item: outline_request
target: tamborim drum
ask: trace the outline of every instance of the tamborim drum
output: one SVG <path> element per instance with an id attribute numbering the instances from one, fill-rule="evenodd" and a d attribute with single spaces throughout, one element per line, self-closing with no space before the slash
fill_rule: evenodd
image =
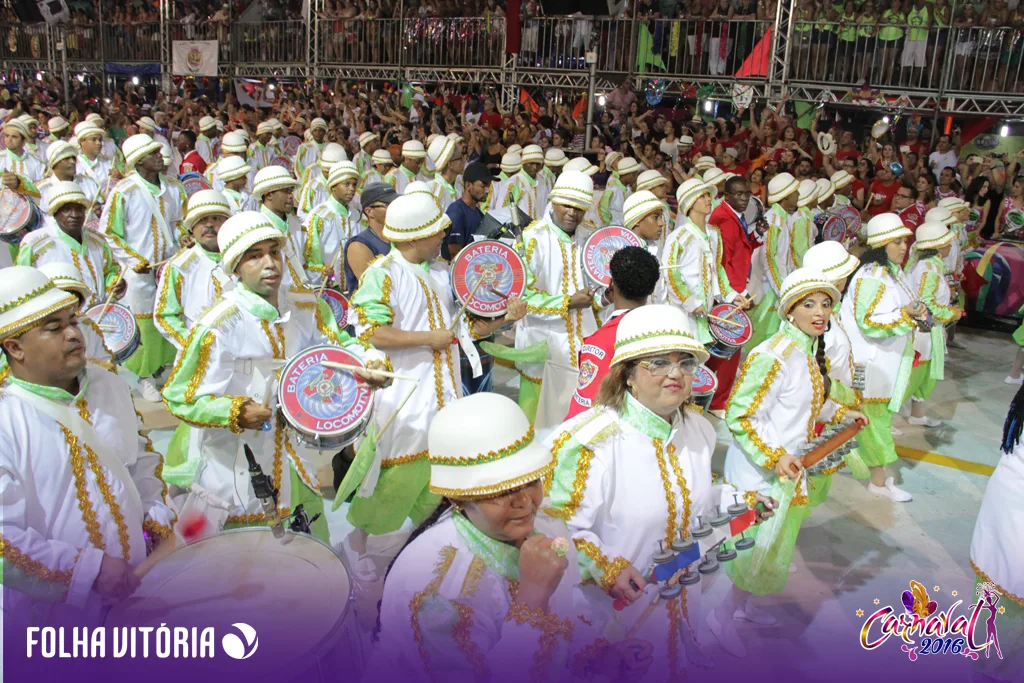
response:
<path id="1" fill-rule="evenodd" d="M 729 358 L 734 354 L 751 338 L 753 330 L 750 319 L 741 309 L 731 304 L 723 303 L 713 307 L 710 313 L 713 317 L 708 320 L 709 331 L 716 341 L 706 345 L 708 351 L 711 355 L 721 358 Z"/>
<path id="2" fill-rule="evenodd" d="M 125 306 L 115 303 L 111 303 L 103 315 L 104 304 L 99 304 L 87 310 L 86 315 L 97 323 L 100 327 L 104 342 L 114 355 L 114 363 L 121 364 L 133 355 L 140 345 L 140 332 L 132 312 Z"/>
<path id="3" fill-rule="evenodd" d="M 715 392 L 718 386 L 718 381 L 715 373 L 703 365 L 699 365 L 693 375 L 691 390 L 695 403 L 698 405 L 706 412 L 708 411 Z"/>
<path id="4" fill-rule="evenodd" d="M 1007 214 L 1003 231 L 1014 234 L 1019 234 L 1024 228 L 1024 211 L 1017 209 L 1012 209 Z"/>
<path id="5" fill-rule="evenodd" d="M 815 217 L 815 222 L 819 232 L 819 241 L 833 241 L 842 242 L 847 234 L 847 226 L 845 220 L 841 217 L 833 214 L 823 213 Z"/>
<path id="6" fill-rule="evenodd" d="M 499 241 L 491 240 L 481 240 L 468 245 L 453 259 L 450 269 L 452 287 L 460 303 L 465 303 L 472 292 L 477 291 L 465 309 L 471 314 L 485 318 L 497 318 L 503 316 L 507 308 L 507 299 L 513 296 L 520 297 L 525 293 L 526 270 L 523 260 L 513 248 Z M 477 287 L 482 278 L 483 283 Z"/>
<path id="7" fill-rule="evenodd" d="M 340 450 L 357 439 L 362 433 L 372 414 L 372 388 L 352 372 L 323 366 L 322 360 L 363 367 L 363 360 L 342 348 L 330 344 L 310 348 L 295 355 L 283 368 L 278 389 L 279 406 L 286 421 L 298 434 L 300 441 L 315 448 Z"/>
<path id="8" fill-rule="evenodd" d="M 855 208 L 849 205 L 844 205 L 833 208 L 830 212 L 842 218 L 846 225 L 847 237 L 851 238 L 856 236 L 860 230 L 861 222 L 861 217 L 859 211 Z"/>
<path id="9" fill-rule="evenodd" d="M 301 138 L 295 135 L 287 135 L 282 142 L 282 151 L 289 157 L 294 157 L 302 143 Z"/>
<path id="10" fill-rule="evenodd" d="M 586 240 L 583 249 L 583 269 L 589 280 L 600 286 L 606 287 L 611 283 L 610 262 L 613 255 L 620 249 L 627 246 L 643 247 L 644 243 L 637 235 L 627 228 L 619 226 L 608 226 L 597 230 Z"/>
<path id="11" fill-rule="evenodd" d="M 348 317 L 349 303 L 345 296 L 335 290 L 325 288 L 320 294 L 320 298 L 324 299 L 331 309 L 334 315 L 339 329 L 345 328 L 348 324 L 347 317 Z"/>
<path id="12" fill-rule="evenodd" d="M 42 217 L 40 210 L 36 205 L 20 194 L 9 189 L 4 189 L 0 194 L 0 241 L 10 244 L 18 245 L 25 234 L 39 227 Z"/>
<path id="13" fill-rule="evenodd" d="M 284 168 L 290 172 L 293 172 L 293 164 L 291 160 L 287 158 L 283 157 L 275 157 L 270 163 L 269 165 L 274 166 L 279 166 Z"/>
<path id="14" fill-rule="evenodd" d="M 132 596 L 112 606 L 103 623 L 109 628 L 167 627 L 196 634 L 206 628 L 213 629 L 212 651 L 201 661 L 176 656 L 161 660 L 161 679 L 178 665 L 194 673 L 201 670 L 204 681 L 251 664 L 268 680 L 325 683 L 335 678 L 338 671 L 361 669 L 354 609 L 354 595 L 350 575 L 342 558 L 329 546 L 312 536 L 286 531 L 287 545 L 274 538 L 270 529 L 255 527 L 228 530 L 175 549 L 146 575 Z M 154 641 L 151 635 L 149 648 L 153 653 Z M 188 653 L 198 642 L 182 650 Z M 247 626 L 253 634 L 239 627 Z"/>
<path id="15" fill-rule="evenodd" d="M 211 185 L 203 175 L 194 172 L 184 174 L 179 177 L 186 192 L 189 197 L 200 191 L 213 189 Z"/>

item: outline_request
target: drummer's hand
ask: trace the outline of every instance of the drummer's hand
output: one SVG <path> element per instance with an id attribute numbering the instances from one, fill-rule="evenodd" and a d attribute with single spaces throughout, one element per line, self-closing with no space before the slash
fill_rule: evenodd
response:
<path id="1" fill-rule="evenodd" d="M 568 306 L 569 309 L 583 309 L 588 308 L 593 304 L 593 300 L 597 289 L 589 286 L 588 288 L 575 292 L 570 298 Z"/>
<path id="2" fill-rule="evenodd" d="M 239 414 L 238 423 L 243 429 L 248 429 L 257 430 L 261 429 L 263 424 L 269 420 L 273 414 L 270 408 L 263 405 L 252 400 L 249 400 L 242 404 Z"/>
<path id="3" fill-rule="evenodd" d="M 515 322 L 524 318 L 527 313 L 527 303 L 518 297 L 510 297 L 507 302 L 507 310 L 504 317 L 506 322 Z"/>
<path id="4" fill-rule="evenodd" d="M 904 307 L 909 316 L 919 319 L 925 318 L 927 314 L 927 307 L 921 302 L 914 302 Z"/>
<path id="5" fill-rule="evenodd" d="M 179 242 L 182 249 L 187 249 L 192 247 L 195 243 L 194 237 L 188 233 L 182 233 L 179 238 Z"/>
<path id="6" fill-rule="evenodd" d="M 131 566 L 123 560 L 104 553 L 99 572 L 93 584 L 93 590 L 101 595 L 105 604 L 109 604 L 121 601 L 131 596 L 141 583 L 140 579 L 136 577 Z"/>
<path id="7" fill-rule="evenodd" d="M 965 310 L 958 306 L 954 306 L 953 308 L 954 322 L 960 320 L 965 314 Z"/>
<path id="8" fill-rule="evenodd" d="M 693 310 L 692 314 L 697 317 L 705 317 L 707 314 L 705 307 L 702 305 Z"/>
<path id="9" fill-rule="evenodd" d="M 427 345 L 435 351 L 440 351 L 444 350 L 453 344 L 455 339 L 455 333 L 448 329 L 442 329 L 440 330 L 433 330 L 426 333 Z"/>
<path id="10" fill-rule="evenodd" d="M 371 361 L 366 364 L 367 372 L 357 371 L 355 374 L 372 386 L 376 388 L 385 388 L 391 384 L 392 380 L 391 378 L 372 372 L 372 370 L 387 370 L 387 365 L 381 361 Z"/>
<path id="11" fill-rule="evenodd" d="M 126 294 L 127 290 L 127 281 L 123 278 L 121 278 L 114 287 L 112 291 L 114 295 L 115 299 L 120 300 Z"/>
<path id="12" fill-rule="evenodd" d="M 785 454 L 779 458 L 775 466 L 775 472 L 780 477 L 787 477 L 791 479 L 796 479 L 799 474 L 799 461 L 797 457 L 790 454 Z"/>
<path id="13" fill-rule="evenodd" d="M 549 600 L 557 588 L 568 566 L 568 558 L 560 557 L 552 547 L 553 540 L 540 532 L 528 537 L 521 547 L 518 565 L 520 577 L 520 586 L 516 598 L 517 602 L 531 609 L 547 610 Z"/>
<path id="14" fill-rule="evenodd" d="M 134 269 L 136 273 L 145 275 L 152 272 L 152 268 L 148 262 L 142 262 L 139 266 Z"/>
<path id="15" fill-rule="evenodd" d="M 758 523 L 766 520 L 772 517 L 774 514 L 773 510 L 778 506 L 778 502 L 772 498 L 761 494 L 755 494 L 755 502 L 763 504 L 765 509 L 763 512 L 755 508 L 755 514 Z"/>
<path id="16" fill-rule="evenodd" d="M 19 177 L 15 174 L 10 172 L 4 172 L 2 175 L 2 182 L 3 186 L 14 191 L 19 187 L 20 181 Z"/>
<path id="17" fill-rule="evenodd" d="M 625 599 L 632 603 L 644 595 L 647 584 L 646 581 L 637 569 L 631 565 L 624 568 L 619 574 L 608 593 L 615 599 Z"/>
<path id="18" fill-rule="evenodd" d="M 865 426 L 870 425 L 870 419 L 863 413 L 859 411 L 853 410 L 847 410 L 845 415 L 849 418 L 859 421 Z"/>
<path id="19" fill-rule="evenodd" d="M 737 306 L 742 310 L 746 310 L 750 308 L 753 302 L 747 297 L 742 295 L 738 295 L 733 301 L 733 304 Z"/>

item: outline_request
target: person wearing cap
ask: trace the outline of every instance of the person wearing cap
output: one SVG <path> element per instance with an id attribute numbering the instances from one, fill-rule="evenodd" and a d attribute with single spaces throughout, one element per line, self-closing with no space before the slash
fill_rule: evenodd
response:
<path id="1" fill-rule="evenodd" d="M 375 163 L 373 160 L 375 152 L 379 149 L 380 145 L 379 135 L 368 131 L 360 134 L 358 139 L 360 150 L 354 156 L 352 160 L 355 163 L 361 179 L 369 169 L 370 170 Z"/>
<path id="2" fill-rule="evenodd" d="M 297 207 L 297 212 L 300 219 L 305 220 L 310 212 L 317 206 L 326 201 L 330 195 L 327 183 L 330 172 L 338 162 L 348 160 L 343 147 L 337 143 L 328 143 L 324 148 L 319 159 L 311 164 L 307 170 L 305 179 L 298 194 Z"/>
<path id="3" fill-rule="evenodd" d="M 87 362 L 84 340 L 77 319 L 79 298 L 57 287 L 43 272 L 25 265 L 0 269 L 0 344 L 9 369 L 2 379 L 0 469 L 6 473 L 0 480 L 0 513 L 3 517 L 5 616 L 30 614 L 51 623 L 70 617 L 77 623 L 102 623 L 110 603 L 128 598 L 140 584 L 133 571 L 159 539 L 171 536 L 176 517 L 165 497 L 166 489 L 158 474 L 162 459 L 145 436 L 127 384 L 114 374 Z"/>
<path id="4" fill-rule="evenodd" d="M 362 191 L 360 198 L 362 221 L 367 226 L 345 243 L 345 256 L 343 260 L 345 276 L 345 290 L 351 294 L 357 290 L 359 281 L 369 264 L 378 257 L 387 254 L 391 249 L 390 243 L 384 236 L 384 229 L 387 207 L 399 196 L 388 184 L 376 183 Z"/>
<path id="5" fill-rule="evenodd" d="M 438 136 L 429 146 L 427 159 L 432 159 L 435 169 L 434 178 L 432 182 L 432 191 L 443 212 L 447 211 L 448 207 L 462 195 L 458 186 L 462 184 L 460 178 L 465 169 L 465 159 L 461 147 L 456 140 L 445 136 Z"/>
<path id="6" fill-rule="evenodd" d="M 701 174 L 705 173 L 711 169 L 716 167 L 716 162 L 713 156 L 700 156 L 694 164 L 694 168 Z"/>
<path id="7" fill-rule="evenodd" d="M 508 207 L 515 203 L 519 209 L 534 219 L 538 219 L 544 205 L 539 202 L 539 174 L 544 165 L 544 153 L 539 145 L 529 145 L 523 149 L 521 156 L 522 169 L 511 178 L 508 191 L 504 203 Z"/>
<path id="8" fill-rule="evenodd" d="M 252 168 L 243 157 L 235 156 L 228 156 L 216 162 L 216 176 L 218 183 L 223 186 L 220 191 L 229 204 L 231 215 L 240 211 L 259 211 L 259 205 L 255 199 L 247 190 L 254 175 Z"/>
<path id="9" fill-rule="evenodd" d="M 100 153 L 105 159 L 110 160 L 114 167 L 119 172 L 124 172 L 124 161 L 123 154 L 115 140 L 110 135 L 106 128 L 104 119 L 99 114 L 91 113 L 86 116 L 85 121 L 94 125 L 103 132 L 103 141 L 102 148 Z M 77 124 L 76 126 L 76 136 L 77 134 Z"/>
<path id="10" fill-rule="evenodd" d="M 80 312 L 87 310 L 89 301 L 93 295 L 80 270 L 71 261 L 52 261 L 38 266 L 38 270 L 44 274 L 61 290 L 74 294 L 78 299 Z M 78 322 L 85 344 L 86 361 L 116 374 L 116 363 L 114 354 L 106 344 L 102 331 L 96 321 L 86 315 L 79 315 Z M 0 363 L 7 367 L 5 358 L 0 357 Z"/>
<path id="11" fill-rule="evenodd" d="M 665 199 L 671 189 L 671 180 L 658 170 L 648 170 L 639 174 L 637 180 L 637 191 L 649 191 L 663 203 L 663 215 L 665 226 L 657 254 L 660 256 L 661 250 L 664 246 L 664 242 L 667 237 L 675 229 L 675 216 Z"/>
<path id="12" fill-rule="evenodd" d="M 254 170 L 257 172 L 264 168 L 268 167 L 277 156 L 277 152 L 271 141 L 273 137 L 274 127 L 270 121 L 265 121 L 258 124 L 256 135 L 256 140 L 249 145 L 248 152 L 248 159 Z"/>
<path id="13" fill-rule="evenodd" d="M 543 207 L 547 206 L 547 197 L 553 187 L 557 177 L 561 173 L 568 161 L 564 152 L 560 148 L 550 147 L 544 152 L 544 166 L 540 173 L 538 180 L 537 203 L 538 207 Z"/>
<path id="14" fill-rule="evenodd" d="M 562 169 L 563 173 L 569 171 L 581 172 L 588 176 L 593 177 L 599 172 L 599 167 L 591 163 L 585 157 L 581 156 L 572 159 L 566 162 Z M 600 223 L 600 215 L 598 202 L 594 202 L 587 210 L 584 215 L 582 225 L 584 229 L 581 233 L 580 237 L 588 236 L 597 228 Z M 549 191 L 549 197 L 544 209 L 544 215 L 550 215 L 552 208 Z"/>
<path id="15" fill-rule="evenodd" d="M 817 232 L 814 218 L 817 214 L 816 202 L 817 198 L 817 185 L 814 180 L 807 179 L 800 181 L 798 188 L 797 212 L 792 216 L 792 259 L 795 267 L 802 267 L 804 255 L 810 247 L 814 245 Z"/>
<path id="16" fill-rule="evenodd" d="M 21 242 L 17 260 L 17 264 L 38 267 L 52 263 L 71 263 L 81 271 L 83 280 L 89 291 L 85 303 L 88 308 L 105 301 L 115 283 L 114 294 L 118 300 L 127 292 L 127 283 L 119 277 L 120 269 L 114 259 L 111 249 L 101 235 L 85 228 L 86 211 L 90 201 L 75 182 L 61 181 L 53 184 L 47 191 L 49 200 L 47 208 L 51 220 L 47 221 L 38 229 L 28 233 Z"/>
<path id="17" fill-rule="evenodd" d="M 328 130 L 327 122 L 323 119 L 318 117 L 312 120 L 308 131 L 312 140 L 301 144 L 296 152 L 293 163 L 297 177 L 303 178 L 307 169 L 318 161 L 327 143 L 325 141 Z"/>
<path id="18" fill-rule="evenodd" d="M 25 152 L 41 163 L 45 165 L 47 158 L 47 152 L 48 144 L 45 140 L 41 141 L 38 139 L 39 127 L 39 122 L 35 117 L 28 114 L 23 114 L 16 119 L 24 124 L 28 133 L 25 144 Z"/>
<path id="19" fill-rule="evenodd" d="M 344 245 L 359 231 L 358 210 L 354 211 L 350 207 L 356 195 L 358 176 L 355 164 L 349 161 L 340 161 L 334 164 L 327 182 L 329 198 L 315 207 L 308 215 L 304 224 L 306 238 L 303 258 L 305 271 L 310 274 L 312 284 L 318 284 L 326 278 L 340 289 L 344 281 Z"/>
<path id="20" fill-rule="evenodd" d="M 217 237 L 220 227 L 233 212 L 224 194 L 213 190 L 200 190 L 190 198 L 183 226 L 192 237 L 194 244 L 175 255 L 161 271 L 153 314 L 155 324 L 160 334 L 180 352 L 184 349 L 189 332 L 202 313 L 221 300 L 224 292 L 232 289 L 233 281 L 220 267 L 221 260 Z"/>
<path id="21" fill-rule="evenodd" d="M 260 212 L 286 239 L 284 258 L 286 269 L 284 276 L 287 284 L 303 287 L 311 276 L 304 269 L 303 256 L 305 252 L 305 234 L 299 219 L 294 212 L 295 204 L 293 192 L 297 183 L 292 175 L 283 167 L 271 166 L 258 171 L 254 179 L 253 197 L 260 204 Z"/>
<path id="22" fill-rule="evenodd" d="M 59 140 L 50 145 L 48 149 L 48 169 L 50 174 L 35 185 L 40 193 L 39 204 L 40 211 L 49 215 L 48 208 L 49 201 L 54 185 L 63 182 L 75 182 L 90 202 L 100 202 L 99 189 L 90 178 L 77 176 L 77 153 L 72 144 Z"/>
<path id="23" fill-rule="evenodd" d="M 3 124 L 4 141 L 6 148 L 0 154 L 0 179 L 3 187 L 33 199 L 39 199 L 39 192 L 35 184 L 44 178 L 44 164 L 32 154 L 27 153 L 26 145 L 29 135 L 28 130 L 20 120 L 12 119 Z"/>
<path id="24" fill-rule="evenodd" d="M 196 149 L 197 138 L 194 132 L 190 130 L 182 130 L 175 137 L 175 148 L 182 160 L 177 170 L 179 176 L 189 173 L 193 173 L 204 174 L 207 168 L 207 163 L 203 157 Z"/>
<path id="25" fill-rule="evenodd" d="M 645 244 L 648 251 L 657 257 L 658 247 L 663 243 L 666 229 L 663 210 L 663 203 L 653 193 L 646 191 L 638 191 L 628 198 L 624 206 L 624 226 L 636 234 Z"/>
<path id="26" fill-rule="evenodd" d="M 715 191 L 712 200 L 712 210 L 718 206 L 722 201 L 721 195 L 723 194 L 724 182 L 729 178 L 737 174 L 726 172 L 717 167 L 712 167 L 703 174 L 702 179 L 705 184 L 714 187 Z"/>
<path id="27" fill-rule="evenodd" d="M 928 308 L 934 323 L 930 331 L 920 330 L 915 338 L 914 349 L 919 355 L 912 370 L 908 392 L 911 398 L 911 416 L 907 418 L 909 424 L 933 428 L 941 426 L 941 421 L 926 416 L 924 403 L 932 393 L 938 381 L 944 379 L 944 357 L 946 353 L 946 326 L 957 322 L 964 314 L 963 307 L 953 304 L 953 294 L 946 277 L 946 265 L 943 259 L 948 256 L 956 239 L 956 234 L 941 222 L 926 222 L 919 227 L 916 234 L 917 239 L 911 249 L 911 256 L 905 270 L 911 289 Z"/>
<path id="28" fill-rule="evenodd" d="M 49 133 L 47 140 L 48 144 L 60 140 L 69 141 L 73 130 L 67 120 L 60 116 L 56 116 L 49 119 L 47 125 L 47 129 Z"/>
<path id="29" fill-rule="evenodd" d="M 401 151 L 402 161 L 401 165 L 390 170 L 384 177 L 384 182 L 392 186 L 400 195 L 404 193 L 408 184 L 415 181 L 428 182 L 429 180 L 421 171 L 426 156 L 426 151 L 422 143 L 417 140 L 409 140 L 403 143 Z"/>
<path id="30" fill-rule="evenodd" d="M 145 116 L 139 119 L 137 123 L 140 132 L 148 135 L 156 142 L 170 147 L 170 142 L 163 133 L 166 131 L 166 115 L 161 112 L 155 112 L 152 118 Z"/>
<path id="31" fill-rule="evenodd" d="M 854 176 L 844 170 L 838 170 L 830 176 L 830 180 L 835 188 L 834 203 L 839 206 L 849 206 L 852 202 L 851 196 L 853 191 Z"/>
<path id="32" fill-rule="evenodd" d="M 886 213 L 873 217 L 865 227 L 868 249 L 860 256 L 861 266 L 849 282 L 848 289 L 852 294 L 845 297 L 841 311 L 841 323 L 850 337 L 855 362 L 866 366 L 863 411 L 871 418 L 871 425 L 858 435 L 861 457 L 871 470 L 870 493 L 898 502 L 909 502 L 913 496 L 895 486 L 893 477 L 886 477 L 886 466 L 897 460 L 892 429 L 892 415 L 898 411 L 906 398 L 914 359 L 914 341 L 919 321 L 927 320 L 927 307 L 916 296 L 899 265 L 905 260 L 906 242 L 911 232 L 894 213 Z"/>
<path id="33" fill-rule="evenodd" d="M 208 166 L 205 175 L 206 179 L 210 182 L 213 189 L 223 192 L 225 183 L 220 177 L 218 170 L 219 165 L 224 161 L 231 158 L 238 158 L 245 162 L 249 169 L 245 189 L 251 191 L 252 179 L 256 171 L 249 163 L 247 157 L 247 145 L 244 136 L 238 131 L 232 131 L 224 135 L 220 145 L 220 156 L 212 164 Z"/>
<path id="34" fill-rule="evenodd" d="M 542 506 L 544 479 L 555 465 L 553 453 L 536 441 L 531 423 L 513 401 L 496 393 L 468 396 L 445 406 L 431 423 L 428 436 L 430 489 L 444 499 L 413 533 L 385 575 L 376 648 L 368 667 L 376 680 L 429 680 L 432 672 L 443 671 L 451 681 L 512 678 L 528 667 L 541 680 L 561 681 L 586 673 L 639 678 L 650 664 L 648 644 L 629 638 L 612 645 L 600 639 L 586 609 L 573 601 L 580 579 L 577 556 L 565 524 Z"/>
<path id="35" fill-rule="evenodd" d="M 507 205 L 508 199 L 508 194 L 511 190 L 512 186 L 511 178 L 515 176 L 522 168 L 522 160 L 519 152 L 507 152 L 501 157 L 500 170 L 492 185 L 490 197 L 487 204 L 488 210 L 497 210 Z"/>
<path id="36" fill-rule="evenodd" d="M 452 221 L 445 238 L 445 253 L 450 261 L 467 245 L 473 241 L 473 237 L 482 222 L 484 215 L 483 208 L 491 191 L 493 177 L 487 167 L 482 163 L 474 162 L 465 167 L 463 175 L 463 188 L 462 195 L 448 206 L 445 212 Z"/>
<path id="37" fill-rule="evenodd" d="M 75 138 L 80 151 L 77 156 L 76 175 L 90 180 L 99 190 L 98 204 L 105 203 L 106 197 L 120 177 L 120 172 L 116 171 L 113 159 L 103 156 L 104 138 L 104 131 L 92 123 L 86 121 L 75 125 Z"/>
<path id="38" fill-rule="evenodd" d="M 217 134 L 216 118 L 208 116 L 203 116 L 199 122 L 199 126 L 200 132 L 195 141 L 195 152 L 203 159 L 204 165 L 210 165 L 215 159 L 214 151 Z"/>
<path id="39" fill-rule="evenodd" d="M 833 207 L 835 203 L 835 187 L 829 179 L 825 178 L 820 178 L 815 181 L 817 191 L 817 195 L 815 201 L 817 212 L 816 217 Z"/>
<path id="40" fill-rule="evenodd" d="M 384 179 L 394 165 L 394 163 L 389 152 L 383 149 L 378 149 L 373 152 L 370 162 L 373 162 L 365 170 L 361 176 L 360 191 L 361 192 L 372 185 L 378 183 L 384 183 Z"/>
<path id="41" fill-rule="evenodd" d="M 440 499 L 428 490 L 430 469 L 426 460 L 427 430 L 439 410 L 461 396 L 461 385 L 456 374 L 462 351 L 474 355 L 473 338 L 485 337 L 514 320 L 513 307 L 505 317 L 485 320 L 467 315 L 453 322 L 458 307 L 447 264 L 439 254 L 449 220 L 428 192 L 415 192 L 399 196 L 387 206 L 383 235 L 393 246 L 387 255 L 374 261 L 365 271 L 351 302 L 356 320 L 354 328 L 359 340 L 387 353 L 396 373 L 416 380 L 397 383 L 377 394 L 372 429 L 378 431 L 394 412 L 395 420 L 376 442 L 376 453 L 360 453 L 348 473 L 365 473 L 371 461 L 380 474 L 374 486 L 374 475 L 363 481 L 344 481 L 339 490 L 362 485 L 348 512 L 348 519 L 360 532 L 352 539 L 352 550 L 364 556 L 366 535 L 388 534 L 398 530 L 409 517 L 417 526 L 433 511 Z M 345 499 L 339 495 L 336 506 Z M 478 364 L 473 371 L 482 372 Z"/>
<path id="42" fill-rule="evenodd" d="M 774 516 L 767 528 L 754 529 L 760 553 L 743 554 L 725 566 L 734 588 L 709 616 L 709 626 L 727 652 L 739 658 L 747 653 L 735 630 L 735 617 L 767 625 L 775 624 L 775 618 L 755 608 L 750 598 L 779 592 L 785 588 L 799 528 L 809 514 L 810 503 L 826 494 L 831 475 L 822 475 L 809 482 L 796 454 L 815 437 L 814 423 L 834 424 L 851 419 L 871 422 L 863 413 L 848 409 L 829 400 L 831 380 L 828 375 L 824 336 L 841 294 L 826 276 L 813 268 L 799 268 L 784 279 L 778 312 L 781 322 L 778 333 L 755 348 L 746 359 L 728 403 L 726 423 L 733 438 L 726 455 L 723 478 L 742 493 L 751 507 L 755 494 L 779 502 L 782 511 Z M 760 552 L 767 552 L 771 559 L 765 563 Z"/>
<path id="43" fill-rule="evenodd" d="M 651 304 L 627 312 L 618 325 L 610 368 L 597 393 L 594 406 L 560 426 L 544 443 L 555 454 L 556 468 L 545 482 L 551 505 L 572 533 L 583 583 L 578 590 L 598 621 L 593 625 L 603 632 L 616 620 L 633 625 L 659 595 L 657 590 L 649 590 L 645 577 L 659 548 L 689 537 L 699 515 L 706 519 L 734 502 L 730 485 L 712 484 L 711 461 L 715 446 L 715 429 L 690 402 L 693 373 L 709 354 L 695 336 L 691 321 L 677 306 Z M 674 653 L 682 648 L 691 666 L 711 664 L 697 641 L 701 589 L 699 585 L 667 600 L 667 606 L 646 622 L 635 636 L 652 644 L 653 669 L 658 679 L 677 680 L 685 676 Z"/>
<path id="44" fill-rule="evenodd" d="M 614 225 L 622 225 L 624 203 L 635 189 L 637 178 L 642 168 L 639 162 L 629 156 L 619 160 L 615 174 L 610 177 L 599 203 L 599 214 L 601 221 L 601 226 Z"/>

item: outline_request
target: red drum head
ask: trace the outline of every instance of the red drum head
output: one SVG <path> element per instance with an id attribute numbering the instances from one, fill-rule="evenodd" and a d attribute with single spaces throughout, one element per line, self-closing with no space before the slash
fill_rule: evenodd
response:
<path id="1" fill-rule="evenodd" d="M 849 205 L 846 205 L 833 208 L 830 212 L 842 218 L 846 225 L 847 235 L 851 237 L 857 234 L 861 225 L 861 219 L 860 212 L 855 208 Z"/>
<path id="2" fill-rule="evenodd" d="M 643 242 L 636 234 L 624 227 L 618 226 L 607 226 L 594 232 L 586 241 L 583 250 L 583 267 L 586 274 L 591 280 L 603 286 L 607 286 L 611 283 L 610 262 L 613 255 L 620 249 L 627 246 L 644 246 Z"/>
<path id="3" fill-rule="evenodd" d="M 38 224 L 39 216 L 38 211 L 30 201 L 21 195 L 9 189 L 4 189 L 0 194 L 0 235 L 15 235 L 24 230 L 31 230 Z"/>
<path id="4" fill-rule="evenodd" d="M 339 347 L 324 345 L 310 348 L 294 356 L 283 369 L 278 390 L 279 405 L 287 422 L 301 434 L 329 442 L 359 431 L 372 411 L 372 388 L 349 371 L 324 367 L 320 362 L 329 361 L 362 367 L 364 364 L 360 358 Z"/>
<path id="5" fill-rule="evenodd" d="M 284 168 L 290 172 L 293 172 L 293 164 L 291 160 L 287 158 L 283 157 L 275 157 L 270 163 L 271 166 L 279 166 Z"/>
<path id="6" fill-rule="evenodd" d="M 453 290 L 460 301 L 465 302 L 476 287 L 476 294 L 467 306 L 467 311 L 474 315 L 487 318 L 501 317 L 507 309 L 507 297 L 521 297 L 525 290 L 526 272 L 524 263 L 514 249 L 500 241 L 482 240 L 468 245 L 456 256 L 451 265 L 451 279 Z M 482 278 L 484 282 L 477 289 L 477 284 Z"/>
<path id="7" fill-rule="evenodd" d="M 833 241 L 842 242 L 847 234 L 847 226 L 845 220 L 839 216 L 827 214 L 822 214 L 817 218 L 824 218 L 819 225 L 820 240 L 825 241 Z"/>
<path id="8" fill-rule="evenodd" d="M 710 332 L 720 341 L 735 347 L 741 347 L 751 338 L 753 329 L 749 317 L 737 307 L 731 304 L 718 304 L 712 308 L 711 315 L 719 319 L 709 318 L 708 323 Z M 724 323 L 722 318 L 729 321 Z"/>
<path id="9" fill-rule="evenodd" d="M 180 179 L 185 189 L 186 193 L 189 197 L 202 190 L 208 190 L 213 189 L 211 184 L 207 181 L 205 177 L 198 173 L 186 173 L 181 176 Z"/>
<path id="10" fill-rule="evenodd" d="M 320 298 L 324 299 L 331 309 L 335 317 L 338 327 L 344 329 L 348 324 L 348 317 L 349 303 L 346 297 L 337 291 L 325 288 L 320 295 Z"/>
<path id="11" fill-rule="evenodd" d="M 302 141 L 297 135 L 287 135 L 282 142 L 282 149 L 284 153 L 290 157 L 294 157 L 302 143 Z"/>
<path id="12" fill-rule="evenodd" d="M 694 372 L 691 388 L 692 394 L 703 395 L 712 394 L 717 390 L 718 382 L 716 375 L 709 369 L 703 365 L 699 365 Z"/>

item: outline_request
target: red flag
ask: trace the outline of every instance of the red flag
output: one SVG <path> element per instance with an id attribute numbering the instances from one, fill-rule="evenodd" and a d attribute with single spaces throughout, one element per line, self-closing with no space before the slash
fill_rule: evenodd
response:
<path id="1" fill-rule="evenodd" d="M 739 70 L 735 73 L 735 77 L 767 76 L 772 42 L 773 27 L 769 26 L 761 40 L 755 45 L 753 51 L 744 61 Z"/>
<path id="2" fill-rule="evenodd" d="M 519 103 L 527 106 L 527 110 L 531 113 L 531 117 L 536 117 L 539 111 L 539 106 L 531 96 L 527 92 L 525 89 L 521 88 Z"/>
<path id="3" fill-rule="evenodd" d="M 755 510 L 749 509 L 748 511 L 730 520 L 730 532 L 732 536 L 736 536 L 740 534 L 756 522 Z"/>
<path id="4" fill-rule="evenodd" d="M 587 101 L 585 97 L 581 97 L 577 104 L 575 106 L 572 113 L 574 119 L 578 122 L 582 120 L 582 116 L 584 115 L 586 103 Z"/>

